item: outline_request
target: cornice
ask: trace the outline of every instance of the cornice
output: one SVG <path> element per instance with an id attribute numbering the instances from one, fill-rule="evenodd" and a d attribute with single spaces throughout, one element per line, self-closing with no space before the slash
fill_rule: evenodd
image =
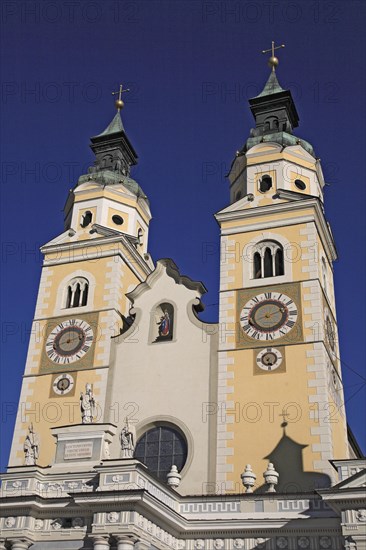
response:
<path id="1" fill-rule="evenodd" d="M 248 220 L 262 216 L 273 217 L 272 221 L 226 229 L 222 229 L 222 235 L 226 235 L 263 229 L 268 229 L 290 225 L 294 225 L 302 223 L 315 222 L 324 247 L 327 252 L 328 257 L 333 261 L 337 259 L 337 253 L 333 237 L 324 215 L 323 209 L 318 198 L 295 199 L 291 194 L 291 202 L 280 203 L 271 205 L 231 211 L 221 211 L 214 215 L 220 226 L 224 222 L 240 220 Z M 314 217 L 310 216 L 295 217 L 282 220 L 277 220 L 275 215 L 289 212 L 294 213 L 311 207 L 315 213 Z M 283 197 L 287 192 L 281 192 Z"/>
<path id="2" fill-rule="evenodd" d="M 94 248 L 99 245 L 106 245 L 118 243 L 123 245 L 127 250 L 128 254 L 124 254 L 121 250 L 112 250 L 99 251 L 87 254 L 87 259 L 90 260 L 119 255 L 135 274 L 141 280 L 141 275 L 133 265 L 137 264 L 146 276 L 151 273 L 151 269 L 136 249 L 132 243 L 135 237 L 120 233 L 115 235 L 99 237 L 92 239 L 87 239 L 80 241 L 71 242 L 47 245 L 42 246 L 40 250 L 45 255 L 54 253 L 58 255 L 64 251 L 75 250 L 84 250 L 87 248 Z M 75 262 L 85 260 L 86 256 L 85 253 L 80 255 L 70 254 L 66 261 L 64 258 L 44 259 L 43 266 L 49 266 Z M 109 230 L 105 230 L 106 235 Z"/>
<path id="3" fill-rule="evenodd" d="M 64 212 L 66 218 L 73 205 L 90 199 L 85 199 L 77 200 L 78 195 L 82 194 L 91 195 L 105 190 L 122 198 L 130 200 L 136 204 L 127 206 L 135 207 L 139 206 L 148 220 L 151 220 L 151 212 L 147 200 L 142 196 L 137 196 L 125 187 L 122 182 L 111 185 L 102 185 L 97 182 L 90 180 L 70 190 L 64 206 Z M 81 185 L 89 185 L 94 183 L 95 187 L 89 187 L 81 188 Z M 111 198 L 100 195 L 99 197 L 95 197 L 96 199 Z M 121 190 L 122 186 L 126 190 Z M 117 202 L 122 203 L 119 201 L 115 201 Z"/>

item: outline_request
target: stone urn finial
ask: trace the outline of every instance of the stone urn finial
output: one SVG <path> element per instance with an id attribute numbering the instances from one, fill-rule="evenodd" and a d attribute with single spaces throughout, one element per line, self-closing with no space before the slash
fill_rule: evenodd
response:
<path id="1" fill-rule="evenodd" d="M 173 465 L 172 466 L 170 471 L 167 475 L 167 483 L 170 487 L 174 489 L 178 488 L 181 480 L 181 476 L 178 471 L 177 466 Z"/>
<path id="2" fill-rule="evenodd" d="M 278 483 L 279 474 L 275 469 L 273 464 L 269 462 L 267 469 L 263 474 L 266 484 L 270 486 L 266 492 L 269 493 L 276 492 L 275 487 Z"/>
<path id="3" fill-rule="evenodd" d="M 250 464 L 246 464 L 244 472 L 241 475 L 242 483 L 243 485 L 246 489 L 246 493 L 252 493 L 253 491 L 252 487 L 254 486 L 256 480 L 256 476 L 254 472 L 253 472 Z"/>

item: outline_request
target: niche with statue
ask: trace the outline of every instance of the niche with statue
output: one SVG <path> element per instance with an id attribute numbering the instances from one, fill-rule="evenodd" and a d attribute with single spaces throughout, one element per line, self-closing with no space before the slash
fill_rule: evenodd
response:
<path id="1" fill-rule="evenodd" d="M 174 307 L 171 303 L 167 302 L 162 302 L 156 306 L 152 313 L 151 332 L 151 342 L 153 343 L 166 341 L 170 341 L 173 339 L 174 329 Z"/>

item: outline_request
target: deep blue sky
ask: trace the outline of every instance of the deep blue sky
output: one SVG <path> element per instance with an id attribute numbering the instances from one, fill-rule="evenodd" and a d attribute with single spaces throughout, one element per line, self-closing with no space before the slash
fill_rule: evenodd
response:
<path id="1" fill-rule="evenodd" d="M 270 72 L 261 50 L 269 47 L 272 39 L 287 46 L 281 51 L 278 77 L 283 87 L 290 87 L 301 119 L 297 134 L 312 143 L 322 162 L 326 180 L 332 185 L 326 190 L 326 214 L 332 225 L 340 257 L 334 268 L 342 361 L 349 423 L 360 441 L 364 430 L 365 392 L 365 42 L 365 1 L 226 1 L 170 0 L 38 2 L 20 0 L 1 4 L 3 42 L 1 111 L 2 179 L 1 186 L 2 292 L 2 469 L 6 465 L 14 419 L 10 409 L 18 399 L 42 263 L 38 247 L 63 231 L 62 209 L 69 188 L 93 161 L 88 138 L 103 130 L 115 113 L 111 93 L 121 81 L 133 91 L 125 96 L 124 123 L 128 134 L 139 155 L 139 164 L 133 174 L 150 198 L 153 218 L 150 228 L 150 251 L 155 259 L 172 256 L 182 273 L 203 281 L 207 287 L 205 319 L 217 319 L 219 254 L 204 258 L 206 242 L 218 246 L 219 230 L 212 214 L 228 204 L 228 186 L 225 175 L 236 150 L 242 146 L 253 123 L 246 99 L 260 92 Z"/>

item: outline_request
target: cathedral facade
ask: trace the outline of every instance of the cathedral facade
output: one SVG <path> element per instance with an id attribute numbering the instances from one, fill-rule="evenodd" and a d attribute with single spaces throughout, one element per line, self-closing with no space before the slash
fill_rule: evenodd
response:
<path id="1" fill-rule="evenodd" d="M 116 102 L 117 112 L 107 129 L 90 139 L 96 162 L 69 193 L 64 209 L 65 231 L 42 247 L 44 261 L 8 469 L 2 478 L 0 550 L 32 550 L 235 549 L 366 549 L 366 463 L 347 425 L 338 342 L 333 273 L 336 250 L 330 226 L 325 217 L 323 191 L 325 183 L 320 162 L 310 143 L 293 134 L 300 121 L 291 93 L 280 86 L 275 69 L 278 62 L 272 51 L 270 76 L 262 92 L 248 102 L 255 121 L 249 137 L 233 159 L 229 175 L 231 204 L 214 215 L 220 228 L 221 245 L 219 322 L 207 323 L 200 320 L 205 285 L 182 274 L 170 257 L 154 262 L 149 253 L 148 242 L 151 213 L 148 197 L 130 174 L 138 159 L 121 121 L 122 85 Z"/>

